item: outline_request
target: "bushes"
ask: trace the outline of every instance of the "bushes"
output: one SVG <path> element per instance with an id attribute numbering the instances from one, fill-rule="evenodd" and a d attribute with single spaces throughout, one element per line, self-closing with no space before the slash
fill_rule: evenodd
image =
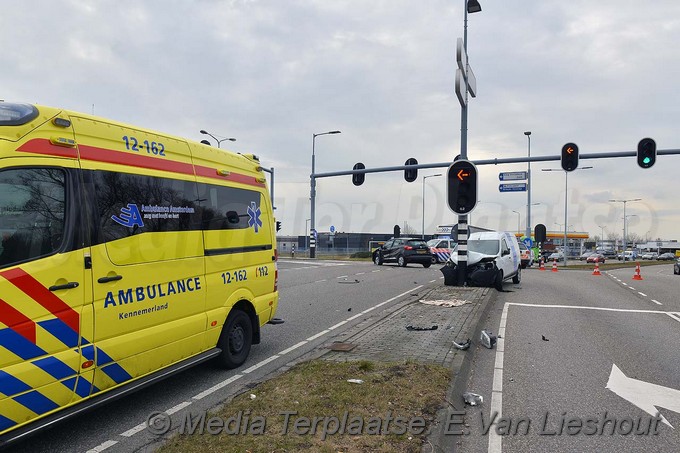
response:
<path id="1" fill-rule="evenodd" d="M 369 251 L 361 251 L 359 252 L 354 253 L 349 257 L 352 258 L 372 258 L 372 253 Z"/>

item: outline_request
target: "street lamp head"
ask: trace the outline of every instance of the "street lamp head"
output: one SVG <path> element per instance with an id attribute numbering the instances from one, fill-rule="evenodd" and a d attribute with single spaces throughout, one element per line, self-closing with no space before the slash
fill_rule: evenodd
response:
<path id="1" fill-rule="evenodd" d="M 342 132 L 338 130 L 333 131 L 327 132 L 330 134 L 339 134 Z"/>
<path id="2" fill-rule="evenodd" d="M 468 0 L 467 3 L 467 12 L 470 13 L 474 13 L 479 12 L 482 10 L 481 6 L 477 0 Z"/>
<path id="3" fill-rule="evenodd" d="M 208 134 L 208 132 L 204 130 L 200 130 L 200 133 L 203 134 Z"/>
<path id="4" fill-rule="evenodd" d="M 525 130 L 524 135 L 529 136 L 531 135 L 531 131 L 526 131 Z"/>

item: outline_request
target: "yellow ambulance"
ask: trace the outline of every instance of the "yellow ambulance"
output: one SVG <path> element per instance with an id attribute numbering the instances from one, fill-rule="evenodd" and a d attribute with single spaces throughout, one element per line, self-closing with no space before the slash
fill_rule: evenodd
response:
<path id="1" fill-rule="evenodd" d="M 94 406 L 210 358 L 229 369 L 245 363 L 252 344 L 259 344 L 261 327 L 274 318 L 278 303 L 275 222 L 265 179 L 257 156 L 232 153 L 188 140 L 84 114 L 49 107 L 0 101 L 0 447 L 90 406 Z"/>

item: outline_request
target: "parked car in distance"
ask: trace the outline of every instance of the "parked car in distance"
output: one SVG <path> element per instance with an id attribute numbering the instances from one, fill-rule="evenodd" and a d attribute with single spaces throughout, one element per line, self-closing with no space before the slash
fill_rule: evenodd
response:
<path id="1" fill-rule="evenodd" d="M 519 241 L 518 243 L 520 252 L 520 257 L 521 265 L 522 269 L 532 266 L 534 261 L 532 252 L 531 251 L 524 242 Z"/>
<path id="2" fill-rule="evenodd" d="M 449 239 L 441 239 L 435 238 L 428 241 L 427 243 L 433 256 L 432 264 L 439 263 L 443 263 L 447 261 L 452 251 L 456 244 L 455 240 Z"/>
<path id="3" fill-rule="evenodd" d="M 580 255 L 579 260 L 585 260 L 590 256 L 594 254 L 596 254 L 596 252 L 591 251 L 587 251 Z"/>
<path id="4" fill-rule="evenodd" d="M 548 256 L 547 261 L 552 261 L 557 260 L 558 262 L 562 261 L 563 263 L 564 259 L 564 256 L 562 252 L 554 252 Z"/>
<path id="5" fill-rule="evenodd" d="M 600 251 L 598 252 L 602 254 L 606 257 L 609 258 L 616 258 L 617 256 L 617 254 L 615 250 L 613 249 L 605 249 Z"/>
<path id="6" fill-rule="evenodd" d="M 421 264 L 426 268 L 430 267 L 432 263 L 433 257 L 429 247 L 424 240 L 413 238 L 401 237 L 391 239 L 379 248 L 374 251 L 372 256 L 373 262 L 377 265 L 381 265 L 386 262 L 396 262 L 400 267 L 404 267 L 411 263 L 417 263 Z"/>
<path id="7" fill-rule="evenodd" d="M 636 252 L 630 250 L 626 250 L 626 251 L 617 255 L 617 260 L 621 261 L 621 260 L 625 261 L 629 261 L 636 260 L 638 257 Z"/>
<path id="8" fill-rule="evenodd" d="M 680 258 L 677 258 L 674 264 L 674 274 L 679 275 L 680 275 Z"/>
<path id="9" fill-rule="evenodd" d="M 599 253 L 594 253 L 587 257 L 586 262 L 589 263 L 600 263 L 604 264 L 606 259 L 606 258 L 603 254 Z"/>
<path id="10" fill-rule="evenodd" d="M 657 257 L 657 260 L 675 260 L 676 258 L 675 254 L 670 252 L 667 252 L 662 254 Z"/>
<path id="11" fill-rule="evenodd" d="M 644 260 L 656 260 L 658 257 L 658 253 L 654 252 L 648 252 L 646 253 L 642 254 L 640 258 Z"/>

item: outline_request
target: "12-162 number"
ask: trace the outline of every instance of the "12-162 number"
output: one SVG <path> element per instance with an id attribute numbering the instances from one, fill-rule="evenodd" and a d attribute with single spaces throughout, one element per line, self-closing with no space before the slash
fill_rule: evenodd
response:
<path id="1" fill-rule="evenodd" d="M 142 150 L 146 149 L 147 154 L 152 154 L 166 157 L 165 150 L 165 146 L 160 142 L 149 142 L 148 140 L 144 140 L 141 145 L 136 137 L 128 136 L 123 136 L 122 138 L 125 143 L 126 149 L 138 152 Z"/>

